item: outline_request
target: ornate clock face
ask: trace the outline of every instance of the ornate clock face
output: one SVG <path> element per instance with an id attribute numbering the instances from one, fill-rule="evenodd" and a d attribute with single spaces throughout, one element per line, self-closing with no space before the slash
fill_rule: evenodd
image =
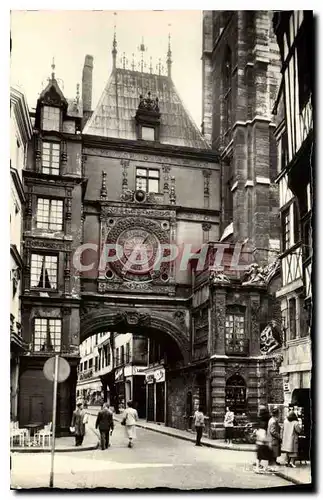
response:
<path id="1" fill-rule="evenodd" d="M 120 269 L 125 279 L 129 273 L 131 275 L 133 280 L 134 275 L 150 275 L 154 267 L 160 246 L 158 239 L 154 234 L 143 228 L 134 228 L 123 231 L 117 239 L 117 256 L 121 267 Z"/>

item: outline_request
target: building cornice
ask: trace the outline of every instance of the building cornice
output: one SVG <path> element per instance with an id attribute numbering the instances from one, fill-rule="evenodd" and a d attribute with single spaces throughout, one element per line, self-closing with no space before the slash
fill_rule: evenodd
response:
<path id="1" fill-rule="evenodd" d="M 156 142 L 147 142 L 141 143 L 137 141 L 113 138 L 108 138 L 84 134 L 82 137 L 83 139 L 83 147 L 97 148 L 111 150 L 117 150 L 135 153 L 143 153 L 147 155 L 151 154 L 154 155 L 170 156 L 190 159 L 199 161 L 203 160 L 209 162 L 216 163 L 220 163 L 220 154 L 210 149 L 201 149 L 170 145 Z"/>
<path id="2" fill-rule="evenodd" d="M 29 113 L 27 102 L 25 97 L 23 93 L 16 88 L 10 86 L 10 102 L 13 107 L 14 112 L 20 132 L 22 136 L 25 143 L 27 143 L 31 139 L 32 133 L 32 126 L 30 118 Z"/>
<path id="3" fill-rule="evenodd" d="M 22 181 L 17 169 L 10 166 L 10 171 L 13 182 L 21 204 L 24 204 L 26 200 L 24 191 Z"/>
<path id="4" fill-rule="evenodd" d="M 74 184 L 79 184 L 83 182 L 84 178 L 79 175 L 57 175 L 45 174 L 37 172 L 30 170 L 23 170 L 23 177 L 25 184 L 47 184 L 51 185 L 54 184 L 60 187 L 64 186 L 68 187 Z"/>
<path id="5" fill-rule="evenodd" d="M 15 244 L 11 244 L 10 247 L 10 253 L 14 259 L 19 268 L 22 269 L 24 264 L 21 256 Z"/>

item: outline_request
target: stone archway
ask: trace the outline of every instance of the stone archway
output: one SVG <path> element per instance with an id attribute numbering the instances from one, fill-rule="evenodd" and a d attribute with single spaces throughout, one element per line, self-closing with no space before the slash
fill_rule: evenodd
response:
<path id="1" fill-rule="evenodd" d="M 174 321 L 164 316 L 160 312 L 156 312 L 146 309 L 113 308 L 108 307 L 88 306 L 83 312 L 80 319 L 80 343 L 93 334 L 103 331 L 112 331 L 125 332 L 130 330 L 134 333 L 137 331 L 144 333 L 154 330 L 170 336 L 176 343 L 183 358 L 184 363 L 187 363 L 189 359 L 189 333 L 182 323 L 182 327 Z"/>

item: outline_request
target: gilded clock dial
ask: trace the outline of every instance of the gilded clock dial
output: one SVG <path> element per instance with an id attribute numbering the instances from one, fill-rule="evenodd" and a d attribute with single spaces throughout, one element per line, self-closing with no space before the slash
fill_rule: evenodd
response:
<path id="1" fill-rule="evenodd" d="M 134 228 L 132 229 L 128 229 L 121 233 L 117 241 L 117 255 L 118 259 L 122 265 L 122 270 L 123 274 L 131 273 L 134 274 L 145 274 L 151 271 L 153 268 L 159 248 L 159 242 L 157 238 L 153 233 L 141 228 Z"/>

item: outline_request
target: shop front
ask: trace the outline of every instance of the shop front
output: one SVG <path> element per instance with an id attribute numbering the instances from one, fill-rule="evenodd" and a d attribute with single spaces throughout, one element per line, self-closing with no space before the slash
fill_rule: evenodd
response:
<path id="1" fill-rule="evenodd" d="M 123 367 L 115 370 L 115 380 L 116 402 L 116 412 L 120 412 L 124 410 L 126 406 L 126 395 L 125 378 L 124 369 Z"/>
<path id="2" fill-rule="evenodd" d="M 147 408 L 146 415 L 147 421 L 149 421 L 161 423 L 165 423 L 166 405 L 166 393 L 165 374 L 165 370 L 162 366 L 157 368 L 151 369 L 145 371 L 146 393 Z"/>

